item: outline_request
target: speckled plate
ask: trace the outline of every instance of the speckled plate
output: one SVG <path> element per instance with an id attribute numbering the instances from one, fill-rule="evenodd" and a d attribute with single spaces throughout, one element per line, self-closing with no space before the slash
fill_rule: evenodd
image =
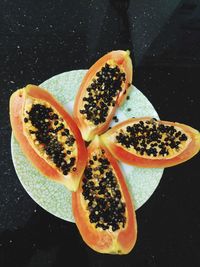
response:
<path id="1" fill-rule="evenodd" d="M 19 145 L 12 134 L 11 143 L 11 148 L 14 165 L 18 177 L 23 186 L 30 196 L 42 207 L 49 212 L 58 217 L 71 222 L 74 222 L 71 205 L 71 192 L 66 189 L 65 187 L 50 180 L 45 177 L 38 172 L 26 158 L 22 152 Z M 136 209 L 140 208 L 150 197 L 158 185 L 163 173 L 163 169 L 148 169 L 133 167 L 120 163 L 122 168 L 131 194 L 135 205 Z M 73 70 L 75 71 L 66 72 L 55 76 L 42 83 L 41 86 L 45 88 L 56 97 L 59 102 L 66 107 L 69 112 L 72 112 L 74 98 L 81 82 L 87 70 Z M 130 99 L 126 101 L 116 114 L 120 121 L 133 117 L 151 116 L 157 118 L 159 118 L 157 113 L 152 105 L 148 100 L 136 87 L 132 86 L 129 95 Z M 114 125 L 113 121 L 110 126 Z"/>

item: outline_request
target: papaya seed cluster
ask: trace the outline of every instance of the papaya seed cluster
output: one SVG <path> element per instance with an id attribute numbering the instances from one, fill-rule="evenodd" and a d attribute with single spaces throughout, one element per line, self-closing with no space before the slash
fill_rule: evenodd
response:
<path id="1" fill-rule="evenodd" d="M 115 139 L 116 137 L 116 142 L 120 144 L 127 149 L 132 149 L 137 154 L 144 156 L 144 155 L 158 158 L 161 157 L 170 156 L 182 150 L 183 145 L 188 139 L 187 135 L 181 130 L 176 127 L 168 125 L 165 125 L 159 122 L 154 118 L 153 119 L 144 121 L 140 121 L 136 123 L 128 125 L 125 129 L 120 129 L 116 134 Z"/>
<path id="2" fill-rule="evenodd" d="M 75 163 L 76 159 L 74 154 L 75 150 L 75 139 L 72 133 L 69 128 L 58 113 L 50 107 L 48 107 L 46 103 L 33 103 L 29 109 L 30 110 L 26 110 L 26 115 L 24 118 L 25 128 L 33 141 L 34 141 L 34 144 L 43 155 L 46 159 L 56 166 L 63 174 L 63 175 L 67 175 L 71 170 L 76 171 Z"/>
<path id="3" fill-rule="evenodd" d="M 116 105 L 116 101 L 117 97 L 122 90 L 122 87 L 125 82 L 126 78 L 125 73 L 120 70 L 118 66 L 113 66 L 107 63 L 101 68 L 101 70 L 96 73 L 96 77 L 92 81 L 92 83 L 88 86 L 86 90 L 86 94 L 83 98 L 83 106 L 79 111 L 84 119 L 89 120 L 92 124 L 97 125 L 105 122 L 110 110 Z"/>
<path id="4" fill-rule="evenodd" d="M 97 150 L 91 155 L 84 173 L 84 177 L 82 181 L 82 194 L 87 204 L 87 209 L 89 212 L 89 219 L 91 223 L 95 225 L 96 228 L 100 228 L 104 230 L 108 230 L 115 231 L 125 226 L 126 220 L 125 211 L 126 213 L 126 206 L 116 177 L 113 169 L 108 159 L 106 158 L 105 151 L 99 149 L 97 152 Z"/>

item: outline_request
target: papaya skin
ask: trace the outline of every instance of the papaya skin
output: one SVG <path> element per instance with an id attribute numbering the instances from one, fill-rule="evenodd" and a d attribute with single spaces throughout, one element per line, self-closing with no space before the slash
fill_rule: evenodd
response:
<path id="1" fill-rule="evenodd" d="M 132 64 L 131 60 L 129 56 L 129 51 L 117 50 L 118 51 L 113 51 L 105 55 L 98 60 L 88 71 L 83 79 L 76 97 L 74 106 L 74 110 L 73 115 L 78 126 L 81 131 L 84 141 L 88 141 L 92 140 L 95 135 L 98 135 L 106 131 L 109 126 L 111 120 L 115 113 L 117 108 L 122 104 L 126 97 L 128 93 L 130 86 L 132 82 Z M 117 98 L 115 106 L 111 108 L 105 122 L 101 124 L 96 126 L 89 124 L 87 120 L 83 120 L 79 110 L 82 105 L 82 100 L 85 94 L 85 91 L 95 75 L 108 60 L 112 60 L 119 66 L 123 69 L 126 74 L 126 80 L 124 89 L 120 92 Z"/>
<path id="2" fill-rule="evenodd" d="M 80 132 L 73 120 L 63 107 L 58 103 L 52 95 L 45 90 L 37 86 L 33 85 L 28 85 L 24 88 L 20 89 L 13 93 L 10 99 L 10 120 L 12 128 L 14 135 L 20 146 L 23 152 L 32 164 L 44 175 L 50 179 L 54 181 L 62 184 L 72 191 L 76 191 L 78 187 L 80 179 L 85 167 L 86 162 L 87 152 L 85 145 Z M 77 158 L 76 171 L 73 172 L 73 176 L 71 173 L 65 176 L 60 173 L 56 168 L 57 167 L 52 166 L 35 151 L 32 146 L 31 146 L 27 136 L 23 132 L 23 123 L 22 118 L 24 104 L 27 97 L 31 97 L 46 101 L 55 108 L 67 123 L 73 134 L 76 140 L 77 144 Z"/>
<path id="3" fill-rule="evenodd" d="M 200 133 L 193 128 L 187 125 L 175 122 L 163 121 L 157 121 L 165 125 L 173 126 L 178 127 L 184 131 L 189 137 L 190 141 L 180 153 L 174 154 L 174 156 L 167 158 L 160 158 L 158 159 L 146 156 L 146 157 L 134 154 L 130 152 L 119 144 L 114 141 L 115 132 L 121 128 L 127 125 L 135 123 L 139 121 L 143 121 L 153 119 L 150 117 L 144 117 L 142 118 L 132 118 L 125 121 L 116 125 L 110 130 L 108 131 L 100 137 L 105 146 L 106 146 L 114 157 L 119 160 L 130 165 L 146 168 L 164 168 L 174 166 L 182 163 L 188 160 L 194 156 L 199 152 L 200 146 Z"/>
<path id="4" fill-rule="evenodd" d="M 88 148 L 88 156 L 93 152 L 98 148 L 104 149 L 106 158 L 109 160 L 114 170 L 123 195 L 125 200 L 126 206 L 126 217 L 127 219 L 125 227 L 114 232 L 108 229 L 103 231 L 97 229 L 94 225 L 90 223 L 88 214 L 86 209 L 84 205 L 85 201 L 82 195 L 82 182 L 80 182 L 79 187 L 77 191 L 72 193 L 72 208 L 76 224 L 82 237 L 86 244 L 96 251 L 101 253 L 114 254 L 128 254 L 133 248 L 135 244 L 137 236 L 137 225 L 135 213 L 133 203 L 124 178 L 116 160 L 112 156 L 105 146 L 101 143 L 99 137 L 96 136 Z"/>

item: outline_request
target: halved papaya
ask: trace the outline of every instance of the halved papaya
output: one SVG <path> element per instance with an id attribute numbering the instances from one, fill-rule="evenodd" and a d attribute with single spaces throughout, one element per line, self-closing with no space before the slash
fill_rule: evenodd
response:
<path id="1" fill-rule="evenodd" d="M 13 132 L 20 145 L 22 150 L 27 157 L 39 171 L 49 178 L 61 183 L 65 185 L 69 190 L 76 191 L 86 164 L 87 152 L 85 145 L 80 132 L 76 124 L 67 112 L 55 99 L 52 95 L 45 90 L 34 85 L 28 85 L 24 88 L 20 89 L 13 93 L 10 99 L 10 119 Z"/>
<path id="2" fill-rule="evenodd" d="M 132 62 L 129 55 L 129 51 L 117 50 L 119 51 L 113 51 L 105 55 L 101 58 L 89 69 L 82 82 L 75 100 L 74 111 L 74 117 L 81 132 L 84 140 L 89 141 L 97 134 L 99 135 L 107 129 L 112 118 L 118 106 L 121 105 L 126 96 L 132 82 Z"/>
<path id="3" fill-rule="evenodd" d="M 101 139 L 114 157 L 121 161 L 131 165 L 140 166 L 138 167 L 159 168 L 168 167 L 176 165 L 188 160 L 198 153 L 200 148 L 200 133 L 196 130 L 189 126 L 175 122 L 163 121 L 157 121 L 156 119 L 148 117 L 141 118 L 132 118 L 118 124 L 101 136 Z"/>
<path id="4" fill-rule="evenodd" d="M 116 160 L 111 155 L 109 151 L 101 144 L 98 136 L 97 135 L 88 148 L 88 154 L 87 165 L 78 189 L 75 193 L 72 193 L 72 207 L 75 221 L 82 237 L 86 244 L 96 251 L 101 253 L 118 254 L 128 254 L 135 245 L 137 234 L 137 226 L 135 213 L 131 197 L 126 184 L 125 180 Z"/>

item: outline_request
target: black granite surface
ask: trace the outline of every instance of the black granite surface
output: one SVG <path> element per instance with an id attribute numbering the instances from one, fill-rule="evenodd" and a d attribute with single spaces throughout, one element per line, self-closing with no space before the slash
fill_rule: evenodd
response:
<path id="1" fill-rule="evenodd" d="M 8 105 L 9 98 L 12 92 L 28 83 L 38 84 L 56 74 L 73 69 L 89 68 L 92 63 L 106 52 L 116 49 L 130 49 L 135 68 L 134 75 L 134 85 L 142 91 L 153 104 L 162 119 L 182 122 L 190 125 L 195 128 L 200 129 L 200 92 L 199 88 L 200 68 L 200 0 L 172 0 L 168 1 L 154 0 L 123 0 L 92 0 L 74 1 L 54 0 L 48 1 L 18 0 L 14 1 L 0 0 L 0 162 L 0 267 L 24 267 L 77 266 L 114 266 L 126 267 L 139 266 L 171 266 L 176 267 L 183 266 L 200 266 L 200 232 L 199 155 L 187 162 L 178 166 L 166 169 L 158 187 L 146 204 L 136 212 L 138 224 L 138 239 L 135 247 L 131 253 L 125 256 L 103 255 L 92 251 L 82 240 L 75 225 L 54 217 L 41 208 L 33 201 L 22 187 L 16 175 L 12 162 L 10 151 L 10 142 L 11 130 L 9 122 Z"/>

